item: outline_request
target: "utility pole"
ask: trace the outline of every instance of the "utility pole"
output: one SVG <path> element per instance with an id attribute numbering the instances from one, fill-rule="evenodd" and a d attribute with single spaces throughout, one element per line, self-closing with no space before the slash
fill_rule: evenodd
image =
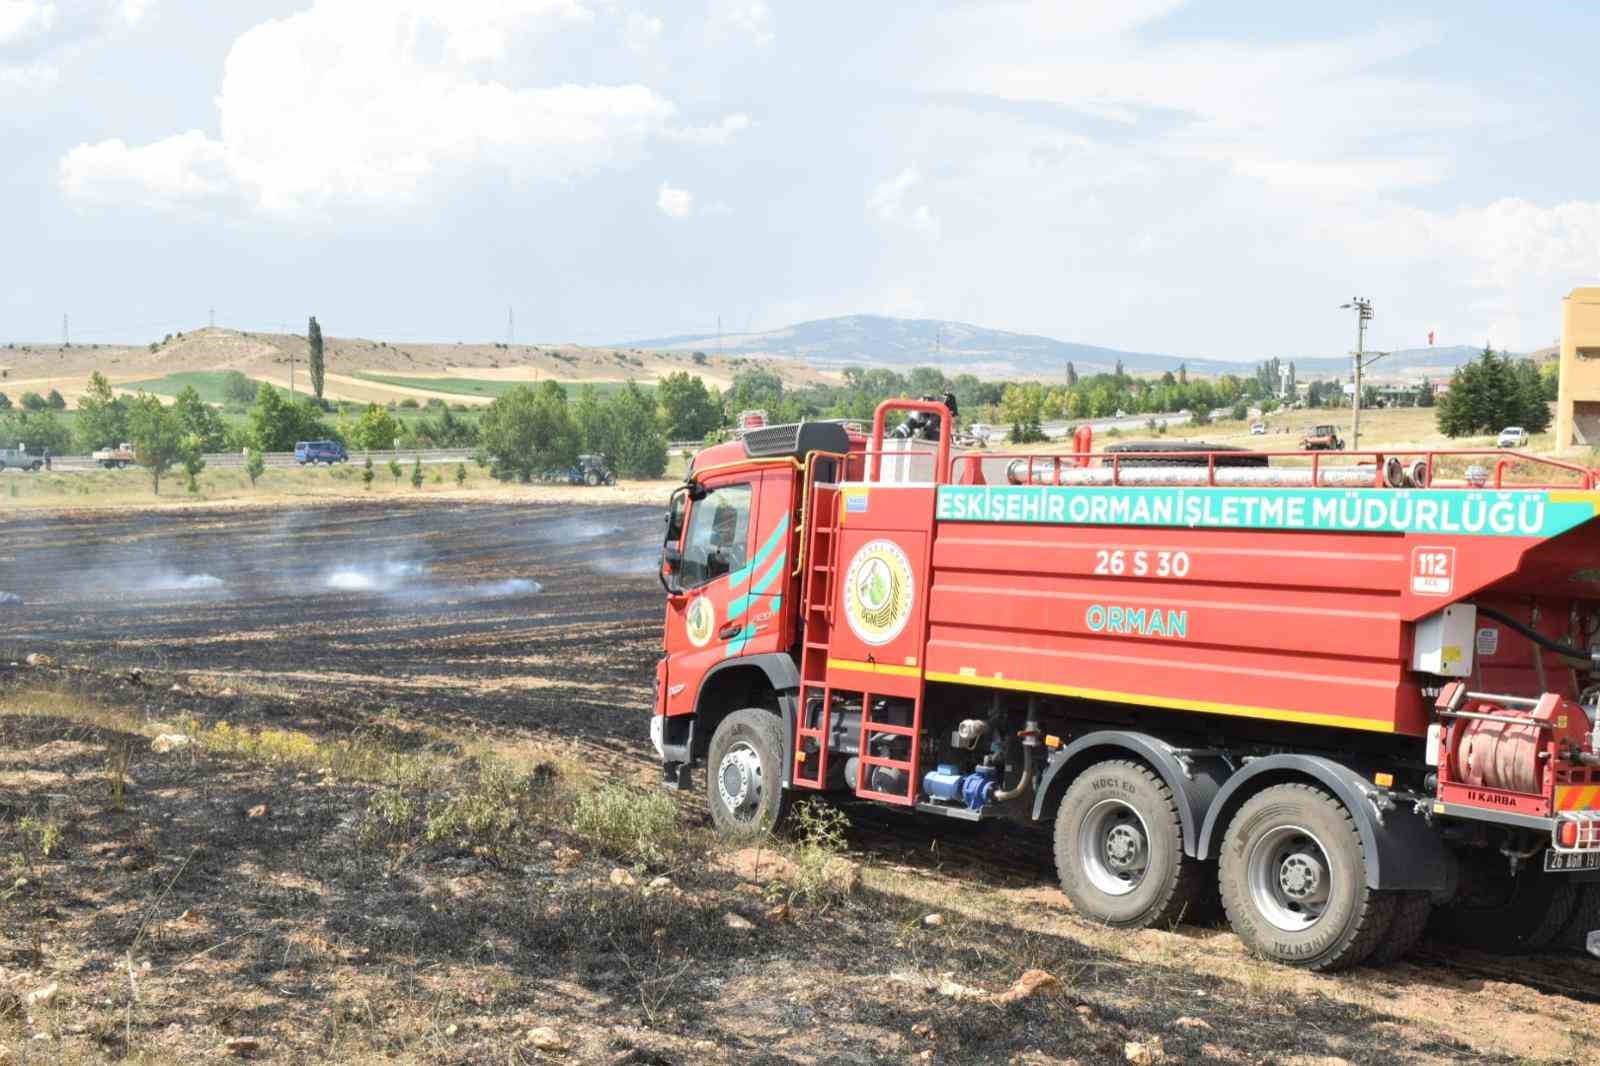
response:
<path id="1" fill-rule="evenodd" d="M 1357 311 L 1358 327 L 1358 347 L 1352 354 L 1354 361 L 1354 382 L 1351 451 L 1359 451 L 1360 417 L 1362 397 L 1362 380 L 1364 368 L 1389 353 L 1377 352 L 1368 359 L 1364 347 L 1364 336 L 1367 323 L 1373 318 L 1371 302 L 1365 298 L 1353 298 L 1348 304 L 1341 305 L 1341 309 L 1353 309 Z"/>
<path id="2" fill-rule="evenodd" d="M 722 323 L 722 317 L 718 313 L 717 320 L 717 345 L 719 357 L 723 354 Z"/>
<path id="3" fill-rule="evenodd" d="M 508 315 L 507 322 L 507 338 L 506 343 L 508 349 L 514 345 L 515 339 L 514 310 L 509 304 L 507 310 Z"/>
<path id="4" fill-rule="evenodd" d="M 215 309 L 213 305 L 209 309 L 209 316 L 208 320 L 209 328 L 215 329 Z"/>
<path id="5" fill-rule="evenodd" d="M 62 344 L 63 348 L 70 347 L 70 343 L 69 320 L 68 315 L 64 312 L 62 327 Z"/>

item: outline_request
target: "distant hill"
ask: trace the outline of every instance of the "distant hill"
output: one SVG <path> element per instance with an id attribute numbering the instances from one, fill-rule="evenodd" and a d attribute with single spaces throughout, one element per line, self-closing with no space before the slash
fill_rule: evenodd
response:
<path id="1" fill-rule="evenodd" d="M 1408 378 L 1446 374 L 1477 357 L 1483 349 L 1470 345 L 1454 345 L 1392 351 L 1373 363 L 1371 373 L 1376 378 Z M 1299 376 L 1348 376 L 1352 368 L 1351 358 L 1347 355 L 1340 357 L 1295 358 L 1296 369 Z"/>
<path id="2" fill-rule="evenodd" d="M 741 363 L 711 355 L 699 360 L 687 351 L 656 352 L 606 347 L 488 343 L 453 344 L 374 340 L 326 335 L 326 396 L 330 399 L 380 403 L 430 399 L 484 406 L 512 384 L 554 379 L 572 387 L 587 382 L 602 387 L 630 380 L 649 384 L 673 372 L 688 371 L 717 387 L 727 387 Z M 142 389 L 168 396 L 191 384 L 209 399 L 217 401 L 223 373 L 237 370 L 253 380 L 287 387 L 293 366 L 298 390 L 307 389 L 307 344 L 305 336 L 210 327 L 170 336 L 152 344 L 13 344 L 0 346 L 0 390 L 16 401 L 23 392 L 58 390 L 71 405 L 84 390 L 91 371 L 102 372 L 118 392 L 129 393 Z M 828 380 L 819 372 L 795 362 L 780 359 L 770 365 L 790 385 Z"/>
<path id="3" fill-rule="evenodd" d="M 805 322 L 769 332 L 722 335 L 683 335 L 634 341 L 618 347 L 672 351 L 699 351 L 727 357 L 778 358 L 802 362 L 816 369 L 838 371 L 851 366 L 937 366 L 949 373 L 970 372 L 986 378 L 1027 377 L 1054 378 L 1062 375 L 1069 360 L 1080 374 L 1112 371 L 1119 361 L 1129 373 L 1160 373 L 1186 365 L 1190 372 L 1210 376 L 1231 373 L 1250 373 L 1258 360 L 1235 361 L 1187 357 L 1180 354 L 1127 351 L 932 319 L 907 319 L 873 315 L 853 315 Z M 1397 351 L 1374 366 L 1374 377 L 1409 377 L 1451 370 L 1478 354 L 1470 345 Z M 1265 353 L 1296 362 L 1297 373 L 1326 376 L 1349 375 L 1349 356 L 1307 358 L 1281 353 Z"/>

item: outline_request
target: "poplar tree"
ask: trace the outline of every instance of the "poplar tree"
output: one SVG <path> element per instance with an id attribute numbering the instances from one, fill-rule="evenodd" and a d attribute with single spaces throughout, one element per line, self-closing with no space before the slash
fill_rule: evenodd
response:
<path id="1" fill-rule="evenodd" d="M 323 338 L 321 329 L 315 317 L 311 316 L 308 327 L 309 369 L 315 397 L 320 401 L 323 397 L 325 372 Z"/>

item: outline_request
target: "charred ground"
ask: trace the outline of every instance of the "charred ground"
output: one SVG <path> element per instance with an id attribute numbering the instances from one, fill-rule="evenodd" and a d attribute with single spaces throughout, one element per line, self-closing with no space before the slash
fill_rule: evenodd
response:
<path id="1" fill-rule="evenodd" d="M 810 859 L 847 850 L 846 888 L 806 882 L 806 848 L 780 842 L 780 863 L 761 873 L 708 838 L 696 795 L 667 810 L 671 838 L 640 842 L 586 828 L 575 815 L 576 797 L 627 782 L 617 814 L 656 809 L 645 725 L 662 608 L 652 568 L 661 517 L 657 507 L 433 504 L 28 517 L 6 521 L 0 587 L 25 603 L 0 609 L 0 886 L 0 1062 L 183 1061 L 216 1055 L 237 1038 L 235 1053 L 284 1062 L 1179 1062 L 1593 1061 L 1600 1006 L 1518 979 L 1517 965 L 1594 988 L 1592 963 L 1553 957 L 1475 973 L 1454 957 L 1328 978 L 1250 961 L 1230 934 L 1205 926 L 1124 934 L 1075 920 L 1050 882 L 1047 844 L 1035 834 L 926 824 L 857 808 L 849 833 L 812 842 Z M 1030 968 L 1059 980 L 1009 1001 L 1002 993 Z M 163 753 L 153 739 L 178 731 L 188 746 Z"/>

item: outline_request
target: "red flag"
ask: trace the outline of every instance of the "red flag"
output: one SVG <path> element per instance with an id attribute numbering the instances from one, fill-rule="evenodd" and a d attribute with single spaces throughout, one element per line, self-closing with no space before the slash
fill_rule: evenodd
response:
<path id="1" fill-rule="evenodd" d="M 1428 343 L 1431 347 L 1434 343 L 1435 333 L 1432 329 L 1428 333 Z"/>

